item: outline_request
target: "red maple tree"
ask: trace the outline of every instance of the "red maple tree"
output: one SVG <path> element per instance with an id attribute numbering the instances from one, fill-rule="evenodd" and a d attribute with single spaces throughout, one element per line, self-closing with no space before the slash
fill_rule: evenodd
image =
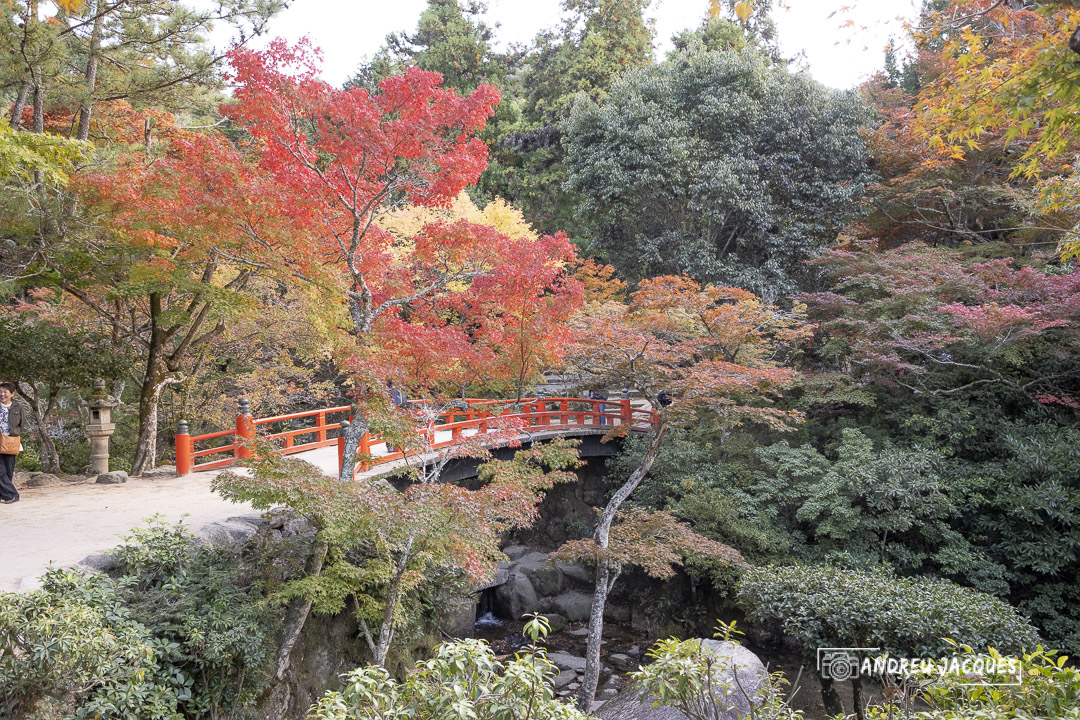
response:
<path id="1" fill-rule="evenodd" d="M 769 398 L 793 382 L 796 374 L 781 362 L 809 333 L 797 316 L 764 303 L 751 293 L 737 288 L 702 286 L 692 278 L 667 276 L 642 281 L 627 303 L 612 300 L 591 305 L 578 321 L 579 337 L 567 357 L 571 368 L 590 384 L 634 389 L 653 403 L 657 416 L 652 428 L 640 421 L 617 425 L 611 434 L 647 429 L 651 440 L 639 464 L 603 508 L 591 540 L 571 542 L 560 551 L 562 557 L 581 559 L 596 563 L 596 582 L 590 616 L 585 678 L 578 696 L 578 707 L 587 710 L 593 700 L 599 675 L 599 654 L 606 598 L 623 565 L 635 563 L 661 575 L 671 560 L 688 552 L 712 556 L 722 562 L 741 564 L 742 558 L 732 549 L 697 536 L 668 517 L 619 511 L 648 472 L 671 428 L 702 422 L 729 426 L 758 421 L 782 430 L 803 419 L 800 413 L 771 407 Z M 625 538 L 660 537 L 659 548 L 628 553 Z M 627 526 L 615 524 L 620 515 Z M 664 402 L 656 401 L 663 392 Z"/>
<path id="2" fill-rule="evenodd" d="M 484 85 L 465 97 L 440 86 L 441 75 L 413 68 L 383 81 L 377 91 L 334 88 L 317 77 L 317 54 L 305 41 L 292 48 L 277 39 L 264 51 L 241 49 L 230 55 L 236 92 L 222 112 L 249 131 L 257 142 L 261 167 L 275 182 L 276 204 L 306 239 L 291 262 L 345 303 L 358 350 L 348 363 L 372 387 L 389 373 L 427 389 L 448 382 L 464 385 L 471 376 L 515 373 L 519 379 L 534 373 L 547 356 L 540 348 L 561 347 L 558 336 L 581 288 L 564 273 L 576 257 L 565 236 L 546 237 L 536 242 L 515 241 L 488 226 L 463 221 L 430 223 L 413 237 L 400 240 L 378 226 L 377 217 L 404 204 L 446 206 L 464 186 L 476 180 L 486 164 L 486 146 L 476 137 L 499 99 L 496 89 Z M 347 433 L 346 456 L 352 459 L 369 422 L 360 417 Z M 512 359 L 507 347 L 517 347 Z"/>

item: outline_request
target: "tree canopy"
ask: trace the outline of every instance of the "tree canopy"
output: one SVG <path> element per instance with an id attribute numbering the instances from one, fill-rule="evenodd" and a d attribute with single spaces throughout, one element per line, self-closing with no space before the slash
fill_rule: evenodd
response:
<path id="1" fill-rule="evenodd" d="M 635 279 L 668 273 L 686 273 L 701 280 L 739 286 L 773 300 L 805 284 L 809 276 L 803 261 L 833 241 L 867 182 L 866 148 L 860 134 L 868 118 L 853 95 L 825 89 L 805 75 L 792 74 L 749 47 L 739 51 L 711 50 L 697 43 L 657 65 L 627 74 L 614 87 L 606 103 L 578 102 L 567 125 L 568 187 L 580 193 L 582 217 L 595 234 L 595 246 L 626 278 Z"/>

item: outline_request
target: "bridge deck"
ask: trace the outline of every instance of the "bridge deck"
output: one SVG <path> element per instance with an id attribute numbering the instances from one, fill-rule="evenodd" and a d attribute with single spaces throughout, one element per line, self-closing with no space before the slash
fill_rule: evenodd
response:
<path id="1" fill-rule="evenodd" d="M 553 423 L 551 426 L 520 433 L 517 438 L 520 443 L 538 442 L 558 437 L 576 437 L 606 434 L 612 427 L 604 426 Z M 376 465 L 367 470 L 358 470 L 353 476 L 357 479 L 367 479 L 389 474 L 406 466 L 414 466 L 437 459 L 441 451 L 436 450 L 422 455 L 418 455 L 405 459 L 399 459 Z M 305 461 L 321 469 L 325 475 L 338 477 L 338 451 L 336 447 L 325 447 L 293 454 L 295 458 Z M 371 454 L 377 458 L 390 454 L 385 443 L 379 443 L 371 447 Z M 441 431 L 436 434 L 436 442 L 451 441 L 451 431 Z M 465 437 L 476 435 L 476 430 L 462 432 Z"/>

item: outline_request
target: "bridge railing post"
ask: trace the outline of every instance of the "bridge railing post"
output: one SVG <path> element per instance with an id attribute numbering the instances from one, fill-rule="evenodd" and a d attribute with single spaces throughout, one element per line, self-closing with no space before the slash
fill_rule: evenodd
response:
<path id="1" fill-rule="evenodd" d="M 249 459 L 253 456 L 251 449 L 246 443 L 255 438 L 255 430 L 254 419 L 251 413 L 249 400 L 241 397 L 238 401 L 238 409 L 236 419 L 236 428 L 234 438 L 234 459 L 239 460 Z"/>
<path id="2" fill-rule="evenodd" d="M 629 390 L 624 388 L 621 393 L 620 406 L 621 404 L 621 424 L 632 424 L 632 410 L 629 397 Z"/>
<path id="3" fill-rule="evenodd" d="M 338 465 L 338 474 L 340 478 L 342 468 L 344 463 L 345 453 L 345 447 L 346 437 L 350 423 L 347 419 L 340 422 L 340 433 L 337 439 Z"/>
<path id="4" fill-rule="evenodd" d="M 480 412 L 480 421 L 478 427 L 480 433 L 485 435 L 488 431 L 488 424 L 487 419 L 491 417 L 491 413 L 485 410 Z"/>
<path id="5" fill-rule="evenodd" d="M 190 474 L 192 465 L 193 444 L 190 438 L 188 424 L 186 420 L 180 420 L 178 426 L 175 438 L 175 452 L 177 476 L 182 476 Z"/>
<path id="6" fill-rule="evenodd" d="M 560 419 L 561 425 L 566 426 L 569 424 L 569 417 L 568 413 L 569 407 L 569 402 L 565 399 L 560 401 L 561 418 Z"/>
<path id="7" fill-rule="evenodd" d="M 358 452 L 365 456 L 370 455 L 371 449 L 371 437 L 370 432 L 365 432 L 361 438 L 359 444 Z M 364 471 L 370 470 L 370 463 L 365 460 L 360 468 Z"/>
<path id="8" fill-rule="evenodd" d="M 317 435 L 318 442 L 327 442 L 326 415 L 325 411 L 320 411 L 316 417 L 316 427 L 319 428 Z"/>

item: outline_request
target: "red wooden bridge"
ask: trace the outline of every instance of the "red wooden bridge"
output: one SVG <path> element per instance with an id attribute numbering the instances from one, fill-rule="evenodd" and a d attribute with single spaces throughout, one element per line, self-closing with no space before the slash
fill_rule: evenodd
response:
<path id="1" fill-rule="evenodd" d="M 355 464 L 352 475 L 377 469 L 382 465 L 450 447 L 477 436 L 492 433 L 493 445 L 505 441 L 505 432 L 496 436 L 492 429 L 500 424 L 517 427 L 522 440 L 542 432 L 545 436 L 604 432 L 612 426 L 629 424 L 632 430 L 648 430 L 656 423 L 656 414 L 649 406 L 635 408 L 625 390 L 619 399 L 600 399 L 569 397 L 538 397 L 513 400 L 468 399 L 454 401 L 452 405 L 434 410 L 422 401 L 411 401 L 407 410 L 417 421 L 415 428 L 422 450 L 397 450 L 381 437 L 366 432 L 361 438 L 358 453 L 363 459 Z M 344 434 L 351 418 L 352 406 L 339 406 L 260 418 L 253 417 L 248 401 L 243 399 L 239 401 L 235 428 L 191 436 L 186 421 L 180 421 L 176 437 L 176 466 L 178 475 L 224 468 L 251 456 L 248 441 L 259 435 L 265 441 L 277 443 L 284 454 L 310 453 L 323 448 L 337 447 L 338 475 L 344 455 Z"/>

